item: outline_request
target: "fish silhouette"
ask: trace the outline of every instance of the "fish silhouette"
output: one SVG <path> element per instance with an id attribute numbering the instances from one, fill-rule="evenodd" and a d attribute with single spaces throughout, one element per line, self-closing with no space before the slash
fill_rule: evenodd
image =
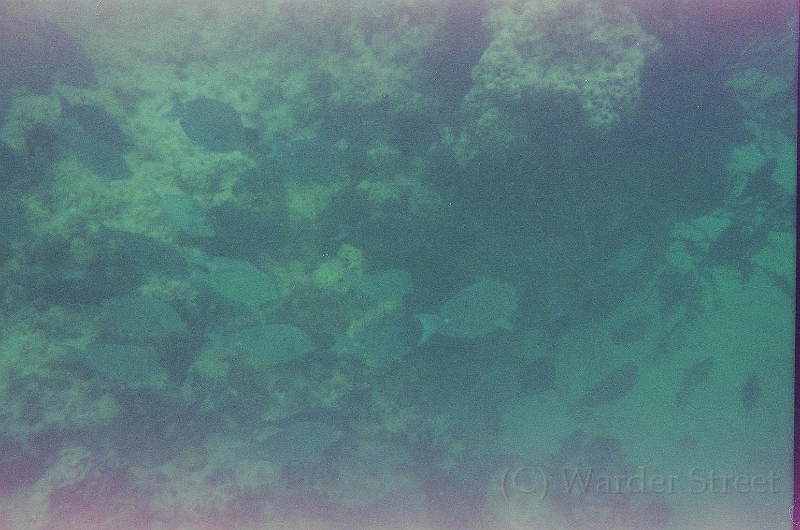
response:
<path id="1" fill-rule="evenodd" d="M 707 357 L 707 358 L 691 366 L 684 375 L 681 381 L 678 392 L 676 394 L 676 406 L 683 407 L 692 398 L 699 386 L 706 382 L 714 363 L 714 357 Z"/>
<path id="2" fill-rule="evenodd" d="M 745 382 L 742 388 L 741 395 L 741 400 L 744 410 L 748 412 L 754 409 L 757 405 L 761 396 L 761 384 L 759 376 L 755 373 L 752 373 Z"/>
<path id="3" fill-rule="evenodd" d="M 604 377 L 588 392 L 580 399 L 577 405 L 579 409 L 593 408 L 601 405 L 610 403 L 623 397 L 629 393 L 635 385 L 638 379 L 639 370 L 638 365 L 632 362 L 628 362 Z"/>

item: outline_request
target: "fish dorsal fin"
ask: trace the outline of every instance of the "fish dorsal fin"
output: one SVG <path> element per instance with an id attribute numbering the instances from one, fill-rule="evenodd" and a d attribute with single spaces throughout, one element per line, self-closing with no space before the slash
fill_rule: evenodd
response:
<path id="1" fill-rule="evenodd" d="M 434 335 L 444 324 L 444 320 L 439 314 L 427 314 L 421 313 L 414 316 L 421 322 L 423 329 L 421 337 L 416 345 L 420 346 L 427 342 L 433 334 Z"/>

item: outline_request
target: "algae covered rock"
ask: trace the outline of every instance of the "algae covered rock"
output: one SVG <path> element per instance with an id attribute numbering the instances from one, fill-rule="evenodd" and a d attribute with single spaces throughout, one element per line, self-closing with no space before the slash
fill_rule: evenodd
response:
<path id="1" fill-rule="evenodd" d="M 549 1 L 545 0 L 531 0 L 517 5 L 504 5 L 490 9 L 483 20 L 491 39 L 472 71 L 473 84 L 462 101 L 463 124 L 459 129 L 445 132 L 445 142 L 451 146 L 459 164 L 466 168 L 476 157 L 484 155 L 506 159 L 518 150 L 530 137 L 532 125 L 551 129 L 582 119 L 598 129 L 606 129 L 636 109 L 641 93 L 640 78 L 646 59 L 660 48 L 658 41 L 642 29 L 632 11 L 626 6 L 582 2 L 578 0 Z"/>
<path id="2" fill-rule="evenodd" d="M 604 125 L 616 121 L 620 113 L 629 111 L 640 94 L 639 75 L 646 58 L 658 49 L 659 43 L 640 27 L 633 12 L 625 6 L 600 6 L 578 1 L 550 2 L 528 1 L 521 11 L 506 7 L 492 10 L 485 20 L 493 38 L 472 74 L 476 85 L 466 99 L 487 100 L 483 108 L 490 108 L 503 101 L 526 98 L 540 94 L 560 94 L 577 97 L 590 122 L 596 125 Z"/>

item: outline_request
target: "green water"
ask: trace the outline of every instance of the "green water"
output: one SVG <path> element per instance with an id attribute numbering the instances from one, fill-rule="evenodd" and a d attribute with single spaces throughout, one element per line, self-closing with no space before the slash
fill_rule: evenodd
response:
<path id="1" fill-rule="evenodd" d="M 515 2 L 356 1 L 338 5 L 300 0 L 170 3 L 114 0 L 66 2 L 0 2 L 0 529 L 420 528 L 447 529 L 785 528 L 791 519 L 796 175 L 797 8 L 791 1 L 728 5 L 711 15 L 699 0 L 665 5 L 564 0 Z"/>

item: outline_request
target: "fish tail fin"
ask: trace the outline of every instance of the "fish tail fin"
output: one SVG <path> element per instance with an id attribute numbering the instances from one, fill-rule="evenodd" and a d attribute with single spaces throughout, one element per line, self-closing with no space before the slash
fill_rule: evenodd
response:
<path id="1" fill-rule="evenodd" d="M 444 321 L 440 315 L 436 314 L 427 314 L 422 313 L 414 315 L 420 322 L 423 327 L 422 335 L 417 344 L 419 346 L 425 344 L 430 338 L 433 335 L 441 328 L 444 323 Z"/>

